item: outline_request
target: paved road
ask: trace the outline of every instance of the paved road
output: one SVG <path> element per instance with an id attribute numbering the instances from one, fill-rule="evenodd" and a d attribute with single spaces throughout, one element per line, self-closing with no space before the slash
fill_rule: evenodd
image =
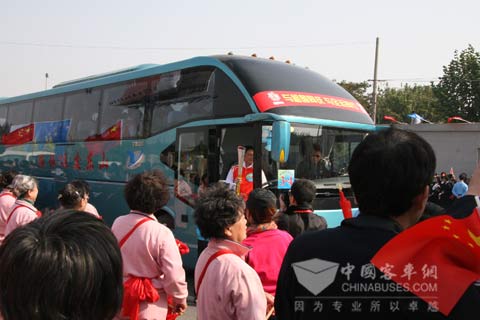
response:
<path id="1" fill-rule="evenodd" d="M 187 279 L 189 296 L 187 300 L 188 306 L 187 310 L 186 310 L 185 314 L 177 318 L 179 320 L 195 320 L 197 319 L 196 315 L 197 315 L 195 303 L 194 292 L 194 284 L 193 271 L 188 271 L 187 274 Z"/>
<path id="2" fill-rule="evenodd" d="M 187 310 L 184 315 L 178 317 L 177 319 L 180 320 L 195 320 L 197 319 L 196 314 L 196 308 L 194 305 L 190 305 L 190 303 L 187 309 Z"/>

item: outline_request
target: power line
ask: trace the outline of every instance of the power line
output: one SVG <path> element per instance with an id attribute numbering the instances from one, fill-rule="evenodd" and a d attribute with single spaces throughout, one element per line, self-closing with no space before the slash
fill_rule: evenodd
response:
<path id="1" fill-rule="evenodd" d="M 22 42 L 0 41 L 0 45 L 19 46 L 48 47 L 46 48 L 65 48 L 88 49 L 100 49 L 123 50 L 233 50 L 240 50 L 244 49 L 248 50 L 263 49 L 273 49 L 296 48 L 330 47 L 341 46 L 348 46 L 369 45 L 372 43 L 367 41 L 349 42 L 328 43 L 320 44 L 308 44 L 286 45 L 256 46 L 230 47 L 139 47 L 117 46 L 102 46 L 86 45 L 64 44 L 39 43 L 31 42 Z"/>
<path id="2" fill-rule="evenodd" d="M 407 82 L 425 82 L 438 81 L 441 79 L 437 78 L 392 78 L 388 79 L 379 79 L 375 81 L 382 82 L 396 82 L 400 81 Z M 369 82 L 374 81 L 373 79 L 368 79 Z"/>
<path id="3" fill-rule="evenodd" d="M 383 79 L 379 79 L 375 81 L 379 82 L 438 82 L 442 80 L 442 76 L 437 78 L 399 78 Z M 457 80 L 465 82 L 480 82 L 480 78 L 476 79 L 457 79 Z M 373 79 L 369 79 L 366 81 L 370 82 L 374 81 Z"/>

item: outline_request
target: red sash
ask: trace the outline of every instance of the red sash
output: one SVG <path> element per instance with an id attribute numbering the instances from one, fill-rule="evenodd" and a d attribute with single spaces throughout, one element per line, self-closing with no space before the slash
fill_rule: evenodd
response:
<path id="1" fill-rule="evenodd" d="M 38 216 L 36 217 L 41 217 L 42 215 L 41 211 L 37 210 L 37 211 L 34 210 L 28 206 L 24 205 L 18 205 L 12 210 L 8 218 L 7 219 L 6 223 L 7 225 L 13 215 L 14 211 L 21 207 L 25 207 L 29 209 L 34 212 Z"/>
<path id="2" fill-rule="evenodd" d="M 224 250 L 220 250 L 213 254 L 208 260 L 201 273 L 200 274 L 196 289 L 197 297 L 198 300 L 199 291 L 200 287 L 208 267 L 212 261 L 221 255 L 226 254 L 234 254 L 233 251 L 226 249 L 222 249 Z"/>
<path id="3" fill-rule="evenodd" d="M 0 194 L 0 197 L 6 196 L 10 196 L 16 199 L 16 198 L 13 194 L 9 192 L 5 192 L 5 193 Z"/>
<path id="4" fill-rule="evenodd" d="M 124 284 L 124 292 L 122 308 L 122 316 L 128 316 L 130 320 L 137 320 L 139 311 L 140 303 L 141 301 L 155 302 L 159 300 L 159 295 L 157 289 L 153 287 L 151 279 L 131 276 Z"/>
<path id="5" fill-rule="evenodd" d="M 153 219 L 149 217 L 145 217 L 138 222 L 134 226 L 119 242 L 119 247 L 121 248 L 124 244 L 138 227 L 144 223 L 150 220 L 154 220 Z"/>
<path id="6" fill-rule="evenodd" d="M 293 212 L 296 214 L 308 214 L 313 213 L 313 210 L 309 209 L 306 209 L 302 210 L 294 210 Z"/>

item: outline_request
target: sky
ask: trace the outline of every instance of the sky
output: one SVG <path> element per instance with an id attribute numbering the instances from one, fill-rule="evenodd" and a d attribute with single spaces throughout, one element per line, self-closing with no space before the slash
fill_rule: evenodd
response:
<path id="1" fill-rule="evenodd" d="M 9 97 L 43 90 L 61 82 L 147 63 L 164 64 L 199 56 L 232 53 L 240 55 L 274 56 L 278 60 L 290 60 L 297 65 L 307 67 L 333 80 L 354 82 L 371 81 L 374 77 L 376 39 L 379 39 L 377 77 L 379 86 L 397 87 L 403 84 L 428 84 L 443 75 L 443 66 L 450 64 L 456 50 L 460 52 L 472 44 L 476 51 L 480 51 L 480 38 L 479 1 L 411 0 L 395 1 L 381 0 L 348 1 L 270 0 L 245 0 L 239 1 L 221 0 L 178 0 L 172 1 L 156 0 L 85 0 L 79 1 L 57 0 L 0 0 L 0 97 Z"/>

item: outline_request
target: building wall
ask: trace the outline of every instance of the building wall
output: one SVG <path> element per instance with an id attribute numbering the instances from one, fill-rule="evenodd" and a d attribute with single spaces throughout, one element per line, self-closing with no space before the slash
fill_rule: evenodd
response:
<path id="1" fill-rule="evenodd" d="M 448 173 L 452 167 L 457 177 L 464 171 L 470 177 L 476 166 L 480 156 L 480 123 L 475 123 L 471 124 L 463 123 L 439 124 L 421 124 L 413 125 L 395 125 L 399 128 L 415 132 L 421 136 L 431 144 L 436 154 L 437 160 L 436 172 L 440 173 L 442 170 Z"/>

